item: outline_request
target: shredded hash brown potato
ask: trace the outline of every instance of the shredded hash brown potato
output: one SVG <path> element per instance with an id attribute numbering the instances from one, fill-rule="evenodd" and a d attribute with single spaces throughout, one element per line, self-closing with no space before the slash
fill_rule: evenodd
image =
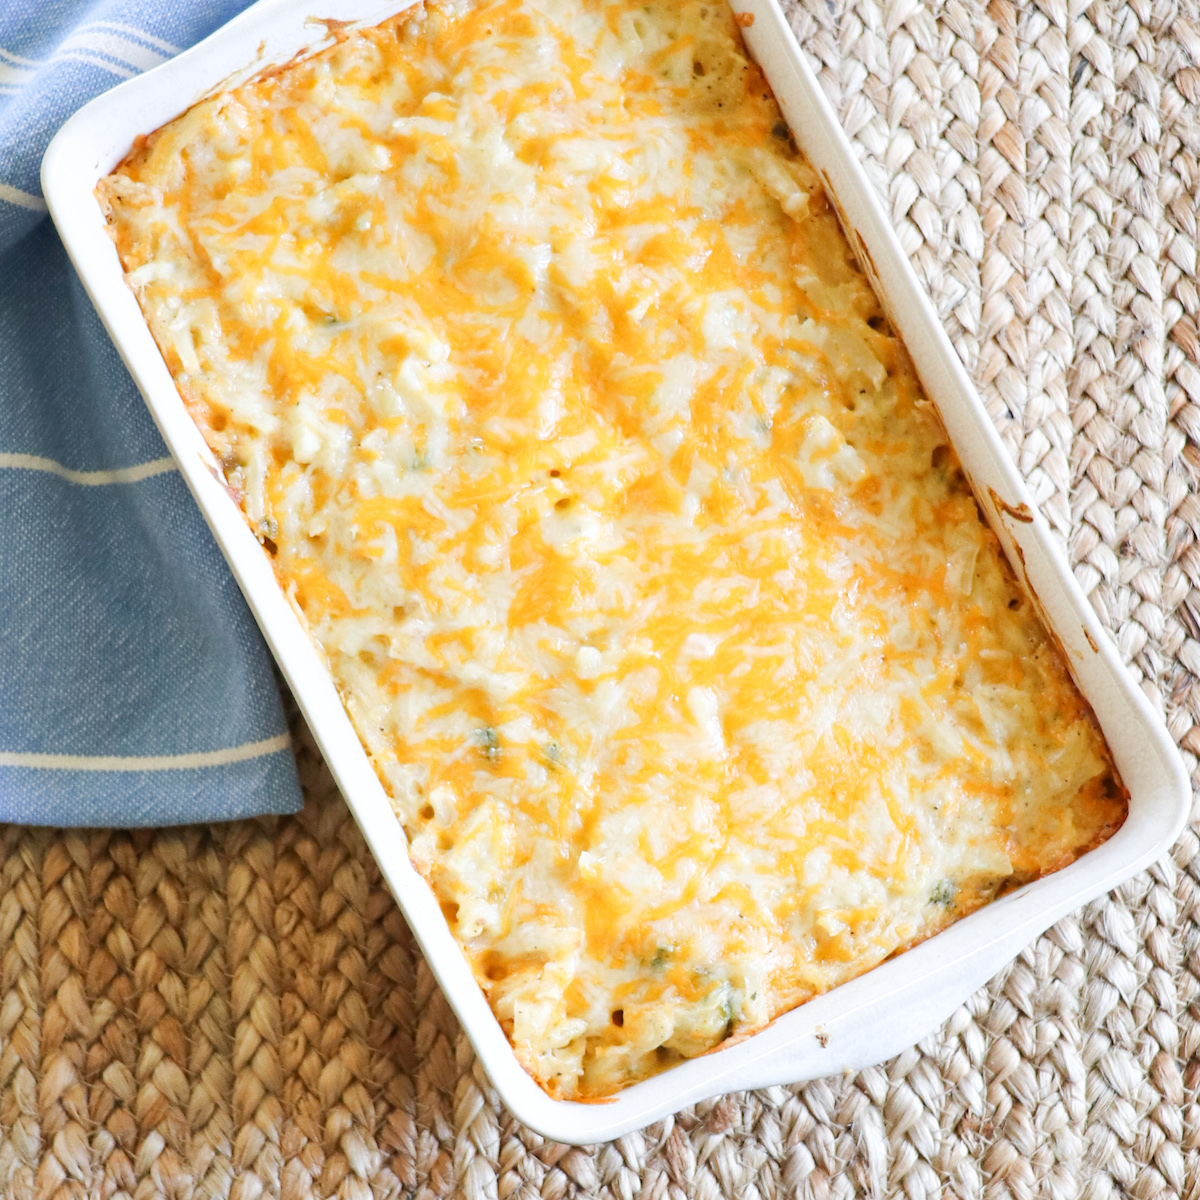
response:
<path id="1" fill-rule="evenodd" d="M 713 0 L 441 0 L 196 106 L 143 142 L 98 189 L 126 272 L 181 392 L 329 667 L 428 882 L 523 1066 L 554 1097 L 597 1098 L 743 1034 L 934 933 L 1013 886 L 1064 866 L 1120 826 L 1127 802 L 1094 719 L 985 526 L 939 422 L 724 4 Z"/>

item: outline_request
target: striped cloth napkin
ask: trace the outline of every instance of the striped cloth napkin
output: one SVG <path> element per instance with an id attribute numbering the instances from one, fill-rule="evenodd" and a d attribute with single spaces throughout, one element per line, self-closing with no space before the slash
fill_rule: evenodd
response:
<path id="1" fill-rule="evenodd" d="M 74 275 L 47 215 L 38 184 L 39 162 L 49 139 L 70 113 L 95 95 L 195 42 L 245 7 L 245 0 L 0 0 L 0 821 L 68 826 L 146 826 L 201 822 L 296 810 L 300 796 L 282 707 L 265 645 L 219 552 L 120 360 Z"/>

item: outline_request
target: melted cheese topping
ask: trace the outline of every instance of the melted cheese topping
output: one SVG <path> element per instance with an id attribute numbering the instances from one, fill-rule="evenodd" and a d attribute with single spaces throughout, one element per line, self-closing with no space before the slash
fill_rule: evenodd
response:
<path id="1" fill-rule="evenodd" d="M 124 265 L 176 381 L 318 644 L 450 925 L 524 1065 L 555 1096 L 598 1096 L 708 1049 L 875 965 L 1015 884 L 1064 865 L 1120 825 L 1126 805 L 1096 725 L 983 523 L 940 425 L 724 5 L 634 0 L 482 0 L 411 13 L 197 107 L 150 138 L 99 188 Z"/>

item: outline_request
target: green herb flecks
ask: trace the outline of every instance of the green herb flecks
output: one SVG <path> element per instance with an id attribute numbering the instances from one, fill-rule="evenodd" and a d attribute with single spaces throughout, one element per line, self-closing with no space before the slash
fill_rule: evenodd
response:
<path id="1" fill-rule="evenodd" d="M 500 744 L 498 734 L 492 726 L 486 726 L 476 731 L 476 737 L 483 757 L 490 762 L 498 762 L 500 755 Z"/>

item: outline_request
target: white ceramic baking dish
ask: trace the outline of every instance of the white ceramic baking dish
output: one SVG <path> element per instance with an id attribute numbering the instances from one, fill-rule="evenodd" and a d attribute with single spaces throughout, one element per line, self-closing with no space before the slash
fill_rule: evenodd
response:
<path id="1" fill-rule="evenodd" d="M 409 863 L 405 839 L 319 655 L 276 582 L 269 560 L 225 488 L 220 468 L 189 417 L 123 274 L 93 193 L 96 182 L 124 157 L 136 136 L 151 132 L 208 94 L 297 55 L 330 45 L 332 26 L 311 17 L 371 25 L 407 6 L 400 0 L 263 0 L 193 49 L 95 99 L 64 126 L 47 151 L 41 171 L 45 197 L 70 256 L 223 550 L 381 867 L 429 962 L 502 1099 L 519 1119 L 545 1135 L 565 1142 L 590 1143 L 613 1138 L 704 1098 L 728 1091 L 797 1082 L 878 1062 L 916 1042 L 1056 919 L 1123 881 L 1167 850 L 1182 828 L 1189 798 L 1188 777 L 1164 725 L 1124 670 L 1007 456 L 815 78 L 774 0 L 736 0 L 750 51 L 762 66 L 801 148 L 821 172 L 855 246 L 939 411 L 988 519 L 1063 647 L 1084 694 L 1094 707 L 1131 796 L 1129 818 L 1117 835 L 1066 869 L 1016 891 L 876 969 L 789 1013 L 755 1036 L 637 1084 L 605 1104 L 553 1101 L 522 1071 L 457 947 L 431 892 Z"/>

